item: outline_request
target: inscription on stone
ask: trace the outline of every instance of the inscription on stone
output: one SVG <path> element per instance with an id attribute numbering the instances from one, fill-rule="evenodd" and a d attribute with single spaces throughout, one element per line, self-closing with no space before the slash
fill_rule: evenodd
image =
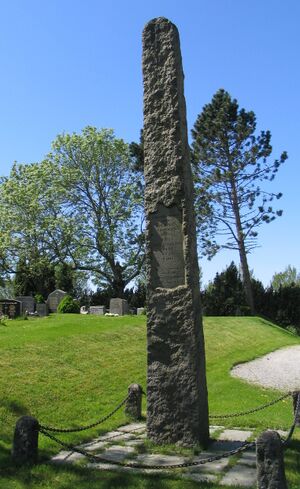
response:
<path id="1" fill-rule="evenodd" d="M 152 261 L 151 265 L 152 277 L 152 287 L 174 288 L 185 283 L 185 271 L 183 245 L 182 216 L 181 210 L 174 206 L 169 208 L 159 204 L 157 213 L 150 214 L 150 229 L 152 245 Z"/>

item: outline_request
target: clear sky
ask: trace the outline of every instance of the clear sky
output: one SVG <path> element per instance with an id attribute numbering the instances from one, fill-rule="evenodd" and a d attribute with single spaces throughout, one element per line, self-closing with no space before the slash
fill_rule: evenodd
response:
<path id="1" fill-rule="evenodd" d="M 300 178 L 299 166 L 300 148 L 300 70 L 299 63 L 300 41 L 300 0 L 145 0 L 50 0 L 11 0 L 0 2 L 0 53 L 1 59 L 0 95 L 1 119 L 0 144 L 0 175 L 7 175 L 14 161 L 25 163 L 40 161 L 50 150 L 51 142 L 59 133 L 79 131 L 86 125 L 113 128 L 117 136 L 129 142 L 138 140 L 142 122 L 141 34 L 144 24 L 154 17 L 165 16 L 177 25 L 181 39 L 189 130 L 193 125 L 198 114 L 219 88 L 224 88 L 247 110 L 253 110 L 257 117 L 258 129 L 269 129 L 272 134 L 274 158 L 279 156 L 282 150 L 287 150 L 289 157 L 271 186 L 276 191 L 282 191 L 284 195 L 278 205 L 284 210 L 283 217 L 261 229 L 259 236 L 260 247 L 252 252 L 248 260 L 255 275 L 267 285 L 275 271 L 282 271 L 289 263 L 300 270 L 299 238 Z M 213 278 L 217 271 L 222 271 L 232 258 L 238 263 L 237 253 L 227 254 L 222 252 L 210 262 L 201 259 L 204 283 Z"/>

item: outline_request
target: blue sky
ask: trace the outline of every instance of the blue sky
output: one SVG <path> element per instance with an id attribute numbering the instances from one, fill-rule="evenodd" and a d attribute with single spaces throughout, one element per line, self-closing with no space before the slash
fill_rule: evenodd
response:
<path id="1" fill-rule="evenodd" d="M 268 284 L 274 272 L 283 270 L 289 263 L 300 270 L 299 238 L 300 178 L 299 166 L 300 106 L 299 90 L 300 84 L 299 54 L 300 48 L 300 2 L 296 0 L 188 0 L 184 1 L 154 0 L 149 1 L 55 0 L 11 0 L 0 4 L 0 57 L 1 67 L 0 90 L 1 125 L 0 138 L 0 175 L 7 175 L 14 161 L 28 163 L 41 160 L 50 150 L 51 142 L 59 133 L 79 131 L 86 125 L 113 128 L 117 136 L 129 142 L 138 140 L 142 122 L 141 32 L 145 23 L 153 17 L 166 16 L 178 26 L 181 39 L 189 129 L 191 129 L 204 104 L 208 103 L 218 88 L 224 88 L 247 110 L 253 110 L 257 117 L 258 129 L 271 129 L 274 159 L 284 150 L 290 155 L 272 185 L 272 190 L 284 192 L 279 206 L 284 210 L 283 217 L 261 229 L 259 236 L 260 247 L 249 256 L 249 263 L 256 277 Z M 211 263 L 201 259 L 204 283 L 213 278 L 217 271 L 222 271 L 233 258 L 238 263 L 238 255 L 221 252 Z"/>

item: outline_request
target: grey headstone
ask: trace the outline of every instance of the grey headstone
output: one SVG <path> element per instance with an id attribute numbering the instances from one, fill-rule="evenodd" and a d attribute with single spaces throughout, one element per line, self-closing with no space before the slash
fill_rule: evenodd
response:
<path id="1" fill-rule="evenodd" d="M 34 464 L 37 462 L 38 454 L 38 430 L 39 426 L 38 421 L 34 418 L 30 416 L 22 416 L 17 422 L 16 424 L 13 443 L 12 456 L 14 463 L 19 465 L 30 464 Z"/>
<path id="2" fill-rule="evenodd" d="M 95 315 L 104 315 L 106 312 L 106 307 L 104 306 L 90 306 L 89 310 L 90 314 Z"/>
<path id="3" fill-rule="evenodd" d="M 48 305 L 45 303 L 37 303 L 36 306 L 36 311 L 39 316 L 42 317 L 48 316 L 49 312 Z"/>
<path id="4" fill-rule="evenodd" d="M 124 315 L 128 314 L 129 310 L 128 306 L 128 302 L 124 299 L 118 298 L 114 298 L 110 299 L 110 313 L 117 314 L 121 316 Z"/>
<path id="5" fill-rule="evenodd" d="M 8 318 L 13 319 L 16 317 L 20 316 L 20 315 L 22 311 L 22 304 L 20 301 L 13 299 L 1 299 L 0 302 L 0 316 L 4 315 L 10 317 Z"/>
<path id="6" fill-rule="evenodd" d="M 256 442 L 257 458 L 257 485 L 258 489 L 287 489 L 287 484 L 285 474 L 283 455 L 283 446 L 279 434 L 275 431 L 264 431 L 259 437 Z"/>
<path id="7" fill-rule="evenodd" d="M 20 301 L 22 305 L 22 313 L 24 314 L 26 310 L 29 313 L 34 313 L 35 307 L 35 301 L 33 297 L 31 296 L 19 296 L 15 298 L 17 299 L 16 300 Z"/>
<path id="8" fill-rule="evenodd" d="M 146 251 L 148 283 L 147 323 L 148 347 L 147 427 L 148 437 L 156 443 L 206 444 L 209 438 L 208 408 L 204 344 L 200 303 L 199 276 L 193 203 L 193 189 L 187 133 L 185 101 L 183 91 L 183 75 L 178 30 L 172 23 L 164 18 L 157 18 L 146 24 L 143 34 L 144 117 L 145 193 L 146 219 Z"/>
<path id="9" fill-rule="evenodd" d="M 49 309 L 50 312 L 57 312 L 57 310 L 58 306 L 61 301 L 67 294 L 66 292 L 59 289 L 56 289 L 56 290 L 49 294 L 47 301 L 47 302 Z"/>
<path id="10" fill-rule="evenodd" d="M 145 313 L 145 308 L 143 307 L 141 308 L 137 308 L 137 315 L 144 315 Z"/>

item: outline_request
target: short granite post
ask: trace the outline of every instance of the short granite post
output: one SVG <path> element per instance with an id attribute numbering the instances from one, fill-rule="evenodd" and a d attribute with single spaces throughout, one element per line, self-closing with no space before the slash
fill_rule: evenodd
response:
<path id="1" fill-rule="evenodd" d="M 294 416 L 296 416 L 296 426 L 300 426 L 300 397 L 299 400 L 299 404 L 298 401 L 298 396 L 300 396 L 300 391 L 295 391 L 292 393 L 293 401 Z M 298 411 L 296 414 L 297 405 L 298 403 Z"/>
<path id="2" fill-rule="evenodd" d="M 135 420 L 137 420 L 141 419 L 142 413 L 142 397 L 143 391 L 142 387 L 138 384 L 131 384 L 128 388 L 128 398 L 126 402 L 125 413 L 127 415 Z"/>
<path id="3" fill-rule="evenodd" d="M 264 431 L 259 437 L 256 442 L 257 466 L 257 489 L 287 489 L 287 484 L 285 474 L 283 455 L 283 447 L 281 439 L 279 435 L 276 431 Z"/>
<path id="4" fill-rule="evenodd" d="M 147 391 L 147 432 L 149 439 L 158 444 L 175 443 L 190 446 L 201 444 L 206 445 L 209 439 L 208 405 L 206 375 L 205 352 L 200 301 L 199 274 L 196 240 L 196 232 L 193 202 L 193 185 L 187 133 L 186 111 L 183 87 L 184 80 L 178 31 L 175 25 L 165 18 L 155 18 L 145 26 L 143 34 L 144 116 L 144 150 L 147 284 L 147 338 L 148 360 Z"/>
<path id="5" fill-rule="evenodd" d="M 32 464 L 30 465 L 37 463 L 38 455 L 38 442 L 39 424 L 36 418 L 29 416 L 22 416 L 17 422 L 16 424 L 13 443 L 12 456 L 14 462 L 19 465 Z"/>

